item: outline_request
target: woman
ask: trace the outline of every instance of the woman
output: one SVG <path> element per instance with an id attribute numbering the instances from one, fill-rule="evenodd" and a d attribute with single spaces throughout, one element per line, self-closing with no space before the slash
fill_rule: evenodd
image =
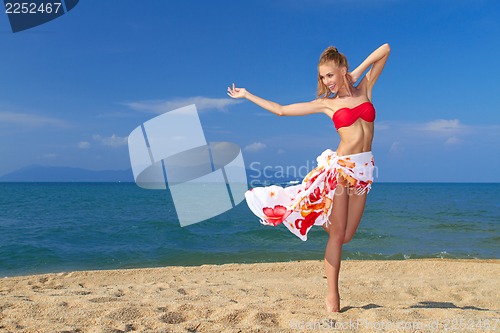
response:
<path id="1" fill-rule="evenodd" d="M 313 225 L 322 225 L 329 235 L 324 257 L 324 263 L 328 286 L 327 296 L 325 300 L 327 312 L 340 312 L 340 299 L 338 285 L 342 246 L 351 240 L 360 222 L 365 205 L 366 196 L 371 187 L 374 165 L 371 151 L 374 129 L 375 110 L 372 103 L 372 90 L 384 67 L 390 52 L 390 45 L 384 44 L 374 51 L 352 72 L 348 72 L 347 58 L 334 47 L 329 47 L 321 54 L 318 69 L 318 80 L 317 99 L 310 102 L 292 104 L 283 106 L 252 94 L 244 88 L 228 87 L 228 95 L 233 98 L 245 98 L 265 109 L 280 116 L 297 116 L 318 113 L 323 113 L 332 119 L 340 137 L 340 142 L 335 152 L 328 149 L 318 157 L 318 166 L 307 175 L 301 184 L 284 188 L 277 186 L 254 188 L 246 193 L 247 202 L 251 210 L 260 218 L 263 224 L 274 225 L 284 223 L 287 228 L 303 240 L 307 240 L 307 233 Z M 356 86 L 352 85 L 366 72 L 366 74 Z"/>

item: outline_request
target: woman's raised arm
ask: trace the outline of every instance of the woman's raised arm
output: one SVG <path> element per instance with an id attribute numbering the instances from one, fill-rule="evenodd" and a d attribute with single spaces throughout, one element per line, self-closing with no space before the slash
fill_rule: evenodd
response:
<path id="1" fill-rule="evenodd" d="M 378 78 L 382 72 L 389 55 L 390 51 L 390 46 L 386 43 L 381 46 L 374 51 L 354 70 L 349 74 L 355 83 L 369 67 L 370 68 L 363 80 L 366 80 L 366 86 L 369 92 L 370 92 Z"/>
<path id="2" fill-rule="evenodd" d="M 287 105 L 281 105 L 272 101 L 267 100 L 257 96 L 249 92 L 244 88 L 238 88 L 233 84 L 232 88 L 228 87 L 228 95 L 233 98 L 245 98 L 259 106 L 279 116 L 299 116 L 323 112 L 326 110 L 325 105 L 318 100 L 315 100 L 310 102 L 298 103 Z"/>

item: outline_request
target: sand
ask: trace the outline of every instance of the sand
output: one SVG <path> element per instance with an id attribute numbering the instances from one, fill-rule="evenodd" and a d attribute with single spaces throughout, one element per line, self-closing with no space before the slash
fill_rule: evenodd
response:
<path id="1" fill-rule="evenodd" d="M 167 267 L 163 268 L 72 272 L 0 279 L 0 332 L 325 332 L 500 332 L 500 260 L 435 260 L 376 261 L 343 261 L 341 275 L 341 313 L 326 313 L 324 305 L 326 286 L 322 261 L 309 261 L 278 263 L 211 265 L 193 267 Z"/>

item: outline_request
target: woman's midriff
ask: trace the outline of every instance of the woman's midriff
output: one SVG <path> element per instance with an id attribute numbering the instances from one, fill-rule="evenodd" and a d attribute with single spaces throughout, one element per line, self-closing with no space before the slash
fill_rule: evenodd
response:
<path id="1" fill-rule="evenodd" d="M 371 151 L 372 146 L 373 134 L 373 123 L 359 123 L 363 120 L 358 120 L 358 122 L 348 127 L 339 129 L 338 131 L 341 140 L 338 146 L 336 151 L 339 156 L 349 155 L 354 154 Z"/>

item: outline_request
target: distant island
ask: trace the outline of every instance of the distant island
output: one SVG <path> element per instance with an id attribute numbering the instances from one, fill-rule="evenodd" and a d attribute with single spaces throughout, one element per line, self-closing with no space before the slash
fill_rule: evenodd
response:
<path id="1" fill-rule="evenodd" d="M 131 169 L 121 170 L 110 170 L 94 171 L 81 168 L 48 166 L 32 165 L 17 170 L 7 174 L 0 176 L 0 182 L 134 182 L 133 174 Z"/>
<path id="2" fill-rule="evenodd" d="M 132 169 L 118 170 L 105 170 L 97 171 L 80 168 L 69 167 L 51 166 L 31 165 L 0 176 L 0 182 L 130 182 L 134 183 Z M 276 184 L 294 184 L 300 182 L 297 177 L 279 174 L 278 175 L 272 174 L 268 175 L 261 170 L 253 169 L 246 169 L 247 177 L 248 182 L 253 186 L 258 186 Z"/>

